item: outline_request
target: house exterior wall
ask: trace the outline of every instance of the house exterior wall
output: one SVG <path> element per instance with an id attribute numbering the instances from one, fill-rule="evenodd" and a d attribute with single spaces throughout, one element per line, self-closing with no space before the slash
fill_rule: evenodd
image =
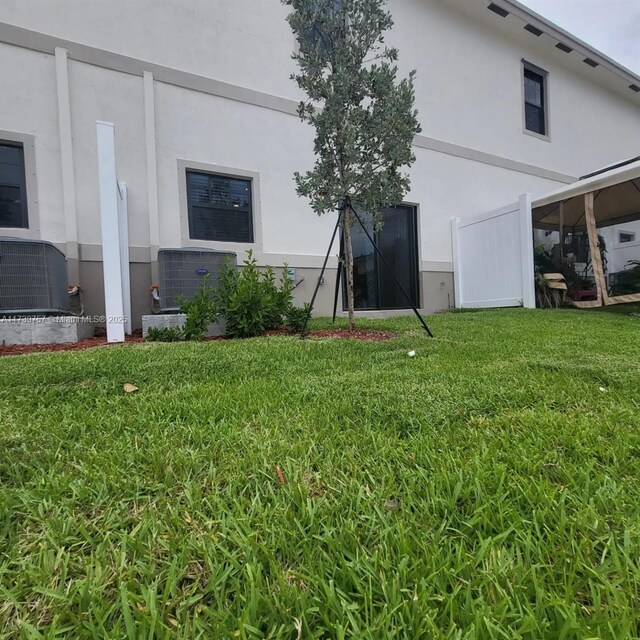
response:
<path id="1" fill-rule="evenodd" d="M 607 273 L 617 273 L 625 270 L 631 261 L 638 261 L 640 254 L 640 220 L 630 221 L 607 227 L 598 229 L 598 233 L 604 238 L 606 250 L 607 268 Z M 630 233 L 635 234 L 635 241 L 620 243 L 619 236 L 620 232 Z"/>
<path id="2" fill-rule="evenodd" d="M 417 68 L 416 101 L 425 135 L 578 177 L 620 160 L 640 155 L 640 99 L 622 83 L 619 95 L 598 84 L 608 74 L 604 69 L 587 67 L 579 56 L 565 54 L 557 49 L 547 36 L 537 38 L 513 22 L 513 18 L 502 19 L 486 9 L 488 3 L 465 0 L 426 2 L 422 0 L 402 0 L 397 6 L 392 2 L 395 26 L 388 39 L 389 44 L 400 48 L 400 67 L 404 73 Z M 523 133 L 522 59 L 548 72 L 550 142 Z M 417 15 L 424 15 L 424 20 L 415 19 Z M 501 30 L 513 24 L 509 31 Z"/>
<path id="3" fill-rule="evenodd" d="M 74 0 L 4 0 L 0 9 L 0 89 L 12 99 L 0 101 L 0 131 L 34 136 L 40 226 L 26 233 L 55 243 L 64 250 L 77 245 L 77 267 L 89 314 L 103 314 L 96 132 L 96 119 L 115 123 L 118 178 L 128 184 L 134 327 L 140 327 L 140 315 L 150 309 L 149 285 L 155 280 L 157 247 L 199 246 L 236 250 L 242 261 L 244 248 L 252 248 L 261 264 L 281 265 L 286 260 L 304 281 L 295 292 L 299 302 L 309 300 L 335 221 L 334 216 L 317 217 L 295 192 L 292 173 L 312 167 L 312 131 L 294 115 L 299 92 L 289 78 L 294 39 L 285 20 L 287 8 L 272 0 L 247 0 L 241 4 L 215 0 L 165 0 L 81 2 Z M 417 205 L 422 308 L 431 312 L 454 304 L 450 218 L 470 216 L 514 201 L 525 191 L 538 196 L 601 166 L 638 154 L 640 147 L 640 97 L 612 86 L 604 69 L 585 69 L 522 29 L 507 31 L 482 1 L 395 0 L 390 4 L 397 25 L 387 40 L 400 48 L 402 73 L 417 68 L 416 99 L 423 131 L 415 141 L 416 163 L 410 170 L 413 185 L 405 201 Z M 190 167 L 218 169 L 254 177 L 256 240 L 251 246 L 192 241 L 185 235 L 184 169 Z M 523 133 L 522 58 L 548 71 L 550 136 L 547 141 Z M 331 313 L 336 262 L 333 258 L 318 301 L 318 314 Z M 71 147 L 71 181 L 63 175 L 65 140 Z M 65 196 L 64 185 L 72 184 L 76 202 Z M 65 114 L 71 121 L 70 139 L 62 124 Z M 1 228 L 0 235 L 20 235 Z M 68 223 L 71 210 L 77 230 Z"/>
<path id="4" fill-rule="evenodd" d="M 37 208 L 43 212 L 38 227 L 30 226 L 30 230 L 14 230 L 10 232 L 0 229 L 0 234 L 25 237 L 41 237 L 55 243 L 64 243 L 64 211 L 62 194 L 60 144 L 58 132 L 55 63 L 53 56 L 7 45 L 0 43 L 0 93 L 6 97 L 0 101 L 0 139 L 7 138 L 13 132 L 31 135 L 34 140 L 35 166 L 26 166 L 26 172 L 34 172 L 37 176 Z M 32 217 L 30 209 L 29 216 L 31 222 Z M 11 101 L 5 98 L 11 95 Z"/>

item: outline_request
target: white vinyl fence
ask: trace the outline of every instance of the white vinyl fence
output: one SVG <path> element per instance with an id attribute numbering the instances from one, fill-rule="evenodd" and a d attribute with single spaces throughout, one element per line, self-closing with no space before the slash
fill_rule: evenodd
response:
<path id="1" fill-rule="evenodd" d="M 482 308 L 522 306 L 535 309 L 535 296 L 531 199 L 529 195 L 523 195 L 516 204 L 470 218 L 452 220 L 455 297 L 457 308 Z"/>

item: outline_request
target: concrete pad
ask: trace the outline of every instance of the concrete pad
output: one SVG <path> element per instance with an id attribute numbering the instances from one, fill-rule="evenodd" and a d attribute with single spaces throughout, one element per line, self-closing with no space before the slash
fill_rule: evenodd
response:
<path id="1" fill-rule="evenodd" d="M 88 317 L 62 316 L 49 316 L 43 317 L 27 316 L 23 317 L 0 318 L 0 344 L 7 345 L 52 344 L 74 343 L 87 338 L 93 337 L 95 325 Z"/>

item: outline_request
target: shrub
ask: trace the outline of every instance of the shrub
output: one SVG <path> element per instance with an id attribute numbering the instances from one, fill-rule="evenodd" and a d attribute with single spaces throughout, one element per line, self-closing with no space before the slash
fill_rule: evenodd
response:
<path id="1" fill-rule="evenodd" d="M 208 282 L 209 275 L 203 277 L 200 287 L 191 300 L 188 300 L 183 297 L 178 299 L 180 306 L 180 311 L 186 315 L 186 321 L 182 329 L 185 340 L 202 340 L 208 332 L 209 325 L 217 320 L 218 314 L 216 305 L 213 298 L 213 291 Z"/>
<path id="2" fill-rule="evenodd" d="M 304 303 L 303 307 L 297 307 L 290 305 L 285 314 L 285 324 L 293 331 L 297 333 L 301 333 L 308 313 L 309 313 L 310 305 L 309 303 Z"/>
<path id="3" fill-rule="evenodd" d="M 239 271 L 227 256 L 220 270 L 218 280 L 218 286 L 214 294 L 214 300 L 220 314 L 224 316 L 231 303 L 231 299 L 236 290 L 239 276 Z"/>
<path id="4" fill-rule="evenodd" d="M 183 340 L 184 338 L 182 327 L 150 327 L 144 340 L 159 342 L 175 342 Z"/>
<path id="5" fill-rule="evenodd" d="M 278 286 L 273 268 L 268 266 L 261 272 L 253 255 L 252 251 L 248 251 L 241 270 L 237 270 L 229 261 L 222 268 L 219 278 L 219 285 L 216 295 L 216 302 L 219 310 L 226 320 L 226 334 L 231 337 L 247 337 L 260 335 L 267 330 L 277 328 L 283 325 L 285 315 L 291 306 L 292 292 L 293 285 L 287 276 L 285 269 Z"/>

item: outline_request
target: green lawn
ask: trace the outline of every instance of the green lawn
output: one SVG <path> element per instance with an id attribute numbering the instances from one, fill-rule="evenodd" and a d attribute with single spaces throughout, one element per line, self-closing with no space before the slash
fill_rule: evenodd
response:
<path id="1" fill-rule="evenodd" d="M 514 310 L 444 314 L 429 319 L 436 338 L 430 341 L 413 318 L 362 322 L 363 326 L 399 331 L 396 340 L 378 343 L 281 337 L 196 344 L 155 344 L 0 358 L 0 636 L 4 638 L 452 638 L 548 639 L 640 638 L 640 320 L 620 314 Z M 139 393 L 123 394 L 126 381 L 139 385 Z M 275 469 L 279 465 L 288 483 L 281 487 Z"/>

